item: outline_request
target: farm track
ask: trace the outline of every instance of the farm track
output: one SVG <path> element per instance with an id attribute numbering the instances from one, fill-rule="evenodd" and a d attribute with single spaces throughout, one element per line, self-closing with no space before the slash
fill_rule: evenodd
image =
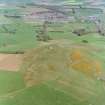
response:
<path id="1" fill-rule="evenodd" d="M 15 97 L 17 94 L 21 93 L 25 90 L 29 88 L 26 87 L 25 88 L 14 91 L 10 93 L 5 94 L 0 96 L 0 99 L 11 98 Z"/>

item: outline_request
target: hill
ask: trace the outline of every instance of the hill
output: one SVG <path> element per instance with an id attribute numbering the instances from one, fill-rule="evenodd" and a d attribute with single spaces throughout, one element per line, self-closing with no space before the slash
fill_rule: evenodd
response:
<path id="1" fill-rule="evenodd" d="M 57 104 L 64 105 L 100 105 L 98 104 L 104 105 L 104 100 L 105 94 L 104 96 L 105 87 L 103 77 L 104 72 L 102 61 L 97 58 L 96 58 L 91 54 L 95 51 L 94 50 L 90 50 L 84 46 L 74 45 L 67 40 L 66 40 L 59 41 L 52 41 L 50 44 L 46 43 L 42 45 L 37 48 L 27 52 L 24 58 L 24 62 L 23 64 L 21 73 L 23 73 L 24 79 L 26 86 L 27 89 L 19 93 L 12 99 L 6 102 L 11 103 L 10 105 L 16 104 L 16 100 L 18 100 L 18 104 L 27 105 L 31 103 L 31 101 L 35 105 L 41 105 L 43 102 L 43 105 L 59 105 Z M 30 99 L 26 101 L 21 101 L 26 99 Z"/>

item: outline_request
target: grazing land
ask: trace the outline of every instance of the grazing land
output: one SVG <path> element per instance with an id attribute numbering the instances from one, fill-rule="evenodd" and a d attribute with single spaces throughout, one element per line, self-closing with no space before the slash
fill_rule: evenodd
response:
<path id="1" fill-rule="evenodd" d="M 90 0 L 92 1 L 84 0 L 19 0 L 0 0 L 0 105 L 105 105 L 105 18 L 105 2 L 102 0 Z"/>

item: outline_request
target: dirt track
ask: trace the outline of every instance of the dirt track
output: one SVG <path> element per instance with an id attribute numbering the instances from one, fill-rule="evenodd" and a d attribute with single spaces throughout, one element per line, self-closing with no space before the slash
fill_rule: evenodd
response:
<path id="1" fill-rule="evenodd" d="M 21 63 L 22 63 L 22 55 L 20 54 L 0 54 L 0 70 L 4 70 L 13 71 L 18 71 Z"/>

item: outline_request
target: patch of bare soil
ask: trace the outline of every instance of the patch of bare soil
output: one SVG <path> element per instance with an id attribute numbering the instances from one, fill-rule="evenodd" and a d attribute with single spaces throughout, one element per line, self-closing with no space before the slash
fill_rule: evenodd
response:
<path id="1" fill-rule="evenodd" d="M 22 55 L 20 54 L 0 54 L 0 70 L 4 70 L 13 71 L 18 71 L 22 62 Z"/>

